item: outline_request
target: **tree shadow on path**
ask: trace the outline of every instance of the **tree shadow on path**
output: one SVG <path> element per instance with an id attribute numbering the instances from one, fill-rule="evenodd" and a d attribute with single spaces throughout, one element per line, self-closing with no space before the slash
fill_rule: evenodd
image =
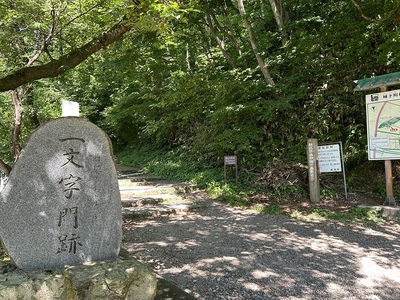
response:
<path id="1" fill-rule="evenodd" d="M 199 299 L 398 299 L 400 294 L 400 226 L 365 228 L 326 221 L 314 222 L 301 221 L 284 216 L 263 215 L 248 211 L 230 207 L 220 203 L 205 199 L 206 208 L 187 215 L 166 219 L 124 221 L 124 246 L 134 255 L 151 265 L 157 273 L 176 284 Z"/>

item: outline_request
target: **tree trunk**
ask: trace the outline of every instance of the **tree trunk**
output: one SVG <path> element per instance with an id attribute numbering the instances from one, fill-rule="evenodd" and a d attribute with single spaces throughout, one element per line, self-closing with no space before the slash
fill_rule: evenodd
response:
<path id="1" fill-rule="evenodd" d="M 221 25 L 218 21 L 215 15 L 215 14 L 212 13 L 210 14 L 214 22 L 216 27 L 225 37 L 229 39 L 236 50 L 238 53 L 240 58 L 242 56 L 242 52 L 240 47 L 235 37 L 231 34 L 223 27 Z"/>
<path id="2" fill-rule="evenodd" d="M 245 27 L 246 27 L 249 37 L 251 45 L 256 57 L 259 66 L 261 70 L 265 80 L 268 85 L 272 86 L 276 85 L 275 84 L 272 78 L 268 69 L 265 65 L 264 60 L 259 52 L 258 52 L 256 39 L 251 25 L 248 19 L 247 20 L 246 12 L 244 7 L 243 0 L 238 0 L 238 5 L 239 11 L 243 19 Z"/>
<path id="3" fill-rule="evenodd" d="M 282 38 L 282 47 L 283 45 L 284 47 L 288 40 L 287 33 L 284 28 L 284 24 L 281 10 L 279 7 L 278 9 L 277 0 L 269 0 L 275 19 L 280 32 L 281 32 Z"/>
<path id="4" fill-rule="evenodd" d="M 217 42 L 218 46 L 222 53 L 225 58 L 231 67 L 234 69 L 237 67 L 235 63 L 230 55 L 226 50 L 221 40 L 216 33 L 215 29 L 213 25 L 212 20 L 209 14 L 207 12 L 206 14 L 206 21 L 210 30 L 210 32 L 212 36 Z"/>
<path id="5" fill-rule="evenodd" d="M 26 95 L 24 99 L 26 104 L 27 109 L 28 107 L 27 113 L 27 117 L 29 118 L 31 125 L 35 128 L 39 127 L 40 125 L 39 117 L 38 116 L 37 111 L 34 107 L 33 87 L 33 86 L 29 88 L 28 88 L 26 92 Z"/>
<path id="6" fill-rule="evenodd" d="M 7 176 L 9 176 L 12 168 L 6 163 L 1 159 L 0 160 L 0 171 L 6 175 Z"/>
<path id="7" fill-rule="evenodd" d="M 189 47 L 188 43 L 186 43 L 186 62 L 188 71 L 191 72 L 192 70 L 191 62 L 191 58 L 190 54 Z"/>
<path id="8" fill-rule="evenodd" d="M 235 29 L 230 18 L 229 17 L 229 13 L 228 15 L 226 4 L 225 5 L 221 7 L 221 13 L 224 17 L 226 21 L 228 28 L 231 33 L 230 35 L 235 41 L 236 42 L 232 41 L 237 49 L 237 50 L 242 61 L 244 67 L 247 68 L 248 68 L 248 64 L 245 58 L 242 57 L 242 53 L 238 40 L 243 41 L 239 30 L 235 30 Z M 234 34 L 238 35 L 238 39 L 236 39 Z"/>
<path id="9" fill-rule="evenodd" d="M 12 99 L 14 107 L 15 116 L 14 121 L 12 135 L 13 152 L 14 158 L 14 162 L 17 161 L 21 151 L 20 138 L 21 127 L 22 123 L 23 109 L 22 105 L 21 96 L 18 90 L 13 90 L 12 93 Z"/>

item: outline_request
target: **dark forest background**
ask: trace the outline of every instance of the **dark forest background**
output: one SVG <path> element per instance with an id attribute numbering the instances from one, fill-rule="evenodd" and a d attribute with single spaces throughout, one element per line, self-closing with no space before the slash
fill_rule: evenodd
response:
<path id="1" fill-rule="evenodd" d="M 145 1 L 141 3 L 121 0 L 105 1 L 34 1 L 0 0 L 0 21 L 0 87 L 6 84 L 5 77 L 27 67 L 45 65 L 77 49 L 114 25 L 134 18 L 127 33 L 113 41 L 107 48 L 93 53 L 76 66 L 67 66 L 61 75 L 37 80 L 28 80 L 14 89 L 0 93 L 0 157 L 3 163 L 12 165 L 30 132 L 40 124 L 60 115 L 61 100 L 79 101 L 82 115 L 103 128 L 110 136 L 122 162 L 156 170 L 158 166 L 170 175 L 185 174 L 189 179 L 210 182 L 215 168 L 221 169 L 224 155 L 238 155 L 241 174 L 256 174 L 274 159 L 292 163 L 306 163 L 306 138 L 317 138 L 321 143 L 343 141 L 347 166 L 353 170 L 367 161 L 366 146 L 365 94 L 379 91 L 354 92 L 354 80 L 398 71 L 400 60 L 400 5 L 399 1 L 275 0 L 239 0 Z"/>

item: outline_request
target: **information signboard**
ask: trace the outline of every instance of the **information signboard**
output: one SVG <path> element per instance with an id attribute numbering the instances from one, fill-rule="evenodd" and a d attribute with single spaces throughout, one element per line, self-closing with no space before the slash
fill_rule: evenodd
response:
<path id="1" fill-rule="evenodd" d="M 319 169 L 320 173 L 329 173 L 342 172 L 341 152 L 340 145 L 341 144 L 330 144 L 328 145 L 319 145 L 318 148 L 318 155 Z"/>
<path id="2" fill-rule="evenodd" d="M 400 90 L 396 90 L 392 91 L 366 95 L 367 134 L 368 142 L 368 156 L 369 160 L 391 160 L 400 159 Z"/>
<path id="3" fill-rule="evenodd" d="M 237 165 L 237 156 L 224 156 L 224 165 Z"/>

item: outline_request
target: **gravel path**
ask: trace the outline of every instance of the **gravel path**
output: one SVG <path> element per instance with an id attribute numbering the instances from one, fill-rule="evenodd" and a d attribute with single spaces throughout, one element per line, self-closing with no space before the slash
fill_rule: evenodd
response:
<path id="1" fill-rule="evenodd" d="M 302 221 L 283 216 L 263 215 L 227 206 L 210 200 L 199 192 L 197 200 L 206 207 L 188 214 L 165 219 L 124 221 L 124 247 L 134 255 L 151 265 L 157 274 L 174 283 L 200 300 L 231 299 L 369 299 L 373 300 L 386 299 L 400 299 L 400 225 L 394 224 L 371 228 L 335 223 L 327 221 Z"/>

